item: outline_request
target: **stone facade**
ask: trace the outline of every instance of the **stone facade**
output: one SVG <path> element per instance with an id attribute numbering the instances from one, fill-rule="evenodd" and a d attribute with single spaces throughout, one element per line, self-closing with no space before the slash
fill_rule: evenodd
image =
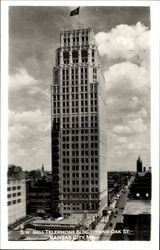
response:
<path id="1" fill-rule="evenodd" d="M 26 216 L 26 184 L 25 179 L 21 179 L 9 178 L 8 183 L 7 191 L 8 203 L 8 224 L 12 224 L 13 223 L 17 220 L 22 218 Z"/>
<path id="2" fill-rule="evenodd" d="M 67 216 L 74 212 L 82 212 L 86 210 L 93 213 L 98 211 L 101 214 L 103 207 L 107 205 L 107 184 L 106 147 L 106 117 L 105 88 L 101 62 L 95 42 L 93 32 L 91 28 L 83 29 L 65 31 L 61 32 L 60 39 L 60 46 L 56 52 L 56 65 L 53 70 L 53 84 L 51 88 L 52 103 L 51 107 L 52 127 L 52 171 L 53 175 L 52 188 L 52 206 L 53 216 Z"/>

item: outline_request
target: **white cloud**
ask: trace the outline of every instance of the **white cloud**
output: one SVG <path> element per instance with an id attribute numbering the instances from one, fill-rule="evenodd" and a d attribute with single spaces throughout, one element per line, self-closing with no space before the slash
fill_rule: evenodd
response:
<path id="1" fill-rule="evenodd" d="M 11 111 L 9 113 L 9 139 L 10 143 L 14 143 L 16 142 L 20 143 L 20 144 L 22 148 L 26 148 L 27 145 L 30 145 L 31 147 L 35 147 L 35 145 L 40 144 L 42 140 L 43 142 L 43 146 L 46 140 L 48 145 L 49 144 L 48 137 L 50 134 L 50 123 L 49 116 L 47 112 L 43 112 L 40 110 L 36 110 L 34 111 L 17 112 Z"/>
<path id="2" fill-rule="evenodd" d="M 132 133 L 132 130 L 127 126 L 118 125 L 114 127 L 113 130 L 114 133 L 122 135 L 128 135 Z"/>
<path id="3" fill-rule="evenodd" d="M 15 74 L 11 75 L 10 74 L 9 81 L 9 90 L 12 91 L 18 91 L 26 89 L 35 87 L 38 83 L 38 82 L 35 78 L 30 75 L 29 74 L 25 68 L 19 68 Z"/>
<path id="4" fill-rule="evenodd" d="M 124 62 L 115 64 L 109 68 L 109 70 L 104 73 L 106 82 L 106 86 L 107 90 L 110 89 L 116 89 L 116 90 L 118 94 L 120 90 L 121 92 L 122 93 L 127 93 L 134 89 L 136 89 L 138 90 L 143 87 L 148 86 L 149 86 L 149 74 L 147 70 L 143 67 L 139 67 L 138 65 L 131 63 L 127 61 L 128 62 Z"/>
<path id="5" fill-rule="evenodd" d="M 127 142 L 127 138 L 125 137 L 118 137 L 117 140 L 120 144 L 123 144 Z"/>
<path id="6" fill-rule="evenodd" d="M 140 117 L 142 119 L 150 118 L 147 116 L 149 115 L 147 110 L 145 109 L 147 108 L 141 108 L 143 109 L 139 109 L 137 112 L 128 114 L 126 117 L 126 119 L 127 121 L 132 120 L 136 120 L 138 116 L 138 119 Z"/>
<path id="7" fill-rule="evenodd" d="M 129 121 L 128 124 L 130 128 L 131 128 L 133 132 L 138 133 L 142 133 L 146 131 L 147 129 L 147 125 L 145 124 L 144 123 L 142 119 L 140 118 L 137 119 L 133 121 Z"/>
<path id="8" fill-rule="evenodd" d="M 37 129 L 41 127 L 42 127 L 42 130 L 48 126 L 49 118 L 48 110 L 43 112 L 41 110 L 37 109 L 38 110 L 29 111 L 19 112 L 13 111 L 9 111 L 9 120 L 10 124 L 24 124 L 28 126 L 33 127 L 33 125 Z"/>
<path id="9" fill-rule="evenodd" d="M 125 24 L 122 24 L 117 26 L 107 33 L 103 32 L 99 32 L 96 36 L 96 40 L 98 45 L 99 53 L 100 51 L 101 56 L 106 56 L 108 60 L 115 60 L 119 59 L 128 60 L 132 62 L 136 62 L 145 65 L 144 61 L 149 59 L 149 48 L 150 44 L 149 37 L 149 32 L 145 26 L 139 22 L 134 26 L 129 26 Z"/>
<path id="10" fill-rule="evenodd" d="M 39 110 L 21 112 L 11 111 L 9 113 L 9 146 L 8 150 L 9 154 L 9 162 L 19 165 L 26 169 L 32 169 L 39 165 L 40 168 L 42 162 L 46 162 L 50 167 L 50 150 L 51 146 L 50 137 L 50 121 L 48 111 L 43 111 Z"/>
<path id="11" fill-rule="evenodd" d="M 132 151 L 133 152 L 134 151 L 138 153 L 139 152 L 144 150 L 145 148 L 146 150 L 146 147 L 144 143 L 140 142 L 136 142 L 128 144 L 128 150 Z"/>
<path id="12" fill-rule="evenodd" d="M 137 134 L 146 132 L 147 128 L 147 127 L 146 123 L 145 125 L 142 119 L 141 118 L 137 118 L 139 119 L 133 120 L 128 121 L 128 124 L 126 121 L 126 125 L 118 125 L 113 128 L 113 133 L 120 135 L 126 135 Z"/>
<path id="13" fill-rule="evenodd" d="M 15 143 L 22 140 L 25 136 L 28 130 L 28 127 L 25 125 L 17 124 L 15 124 L 9 128 L 9 131 L 8 136 L 9 142 L 13 142 Z"/>

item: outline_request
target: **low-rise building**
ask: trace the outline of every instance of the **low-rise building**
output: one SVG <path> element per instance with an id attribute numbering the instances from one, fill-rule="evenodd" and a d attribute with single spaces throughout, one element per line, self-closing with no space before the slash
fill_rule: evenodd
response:
<path id="1" fill-rule="evenodd" d="M 147 171 L 148 172 L 144 171 L 143 172 L 138 169 L 135 177 L 133 183 L 131 183 L 129 190 L 129 199 L 126 204 L 125 208 L 123 212 L 123 224 L 124 228 L 129 230 L 129 233 L 125 235 L 125 240 L 150 240 L 151 228 L 151 172 Z"/>
<path id="2" fill-rule="evenodd" d="M 44 178 L 38 179 L 38 180 L 34 185 L 29 179 L 27 182 L 27 213 L 28 215 L 41 216 L 51 216 L 51 181 L 48 180 Z"/>
<path id="3" fill-rule="evenodd" d="M 25 179 L 19 178 L 15 178 L 11 177 L 13 178 L 8 178 L 7 196 L 8 200 L 8 224 L 11 224 L 20 219 L 26 216 L 26 184 Z"/>
<path id="4" fill-rule="evenodd" d="M 150 240 L 150 236 L 151 218 L 151 202 L 148 200 L 129 200 L 127 203 L 123 212 L 124 222 L 124 228 L 129 230 L 129 233 L 125 235 L 127 241 L 128 240 Z"/>
<path id="5" fill-rule="evenodd" d="M 62 234 L 64 230 L 69 230 L 84 229 L 92 229 L 94 228 L 96 223 L 97 223 L 98 217 L 98 213 L 89 213 L 86 211 L 83 212 L 85 213 L 74 213 L 69 216 L 65 218 L 64 217 L 60 217 L 57 219 L 51 220 L 47 220 L 37 219 L 26 224 L 25 227 L 25 228 L 30 229 L 28 228 L 38 230 L 59 230 L 59 233 Z"/>
<path id="6" fill-rule="evenodd" d="M 138 172 L 130 188 L 130 192 L 129 197 L 131 199 L 151 199 L 151 173 L 149 172 L 140 172 L 139 174 Z"/>

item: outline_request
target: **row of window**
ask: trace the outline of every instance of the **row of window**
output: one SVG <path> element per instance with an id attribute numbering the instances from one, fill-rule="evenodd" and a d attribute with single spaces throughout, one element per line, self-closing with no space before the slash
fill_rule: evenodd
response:
<path id="1" fill-rule="evenodd" d="M 71 89 L 69 87 L 69 81 L 68 84 L 65 82 L 62 84 L 66 86 L 63 86 L 62 89 L 63 93 L 69 93 L 70 90 L 72 90 L 70 91 L 74 93 L 81 92 L 86 92 L 88 91 L 88 87 L 87 85 L 85 86 L 80 86 L 80 88 L 77 86 L 72 86 Z M 96 81 L 95 83 L 91 83 L 90 86 L 90 91 L 93 92 L 97 92 L 97 86 Z M 87 82 L 86 80 L 84 83 L 87 84 Z M 78 82 L 75 84 L 78 85 Z M 73 83 L 74 85 L 74 82 Z"/>
<path id="2" fill-rule="evenodd" d="M 89 159 L 87 157 L 85 158 L 86 157 L 82 158 L 81 161 L 80 162 L 79 158 L 73 158 L 72 156 L 72 163 L 81 163 L 79 162 L 83 163 L 88 163 L 90 161 L 86 159 Z M 70 163 L 69 158 L 65 157 L 64 159 L 63 157 L 63 163 L 69 163 L 69 161 Z M 91 156 L 95 158 L 95 159 L 94 158 L 95 162 L 99 160 L 96 158 L 98 156 L 95 157 L 95 155 Z M 83 159 L 84 159 L 84 162 L 82 160 Z M 70 150 L 66 151 L 69 152 L 69 151 Z"/>
<path id="3" fill-rule="evenodd" d="M 84 151 L 83 149 L 81 152 L 81 156 L 85 156 L 84 157 L 89 155 L 93 156 L 97 156 L 98 155 L 98 151 L 96 150 L 91 150 L 89 153 L 88 150 Z M 80 163 L 81 161 L 81 157 L 79 158 L 71 158 L 73 159 L 67 158 L 63 158 L 63 163 L 71 163 L 71 159 L 72 161 L 72 163 Z M 74 152 L 78 152 L 77 155 L 78 156 L 79 156 L 79 152 L 80 151 L 76 151 Z M 68 152 L 70 151 L 66 151 L 64 152 Z"/>
<path id="4" fill-rule="evenodd" d="M 82 143 L 78 144 L 80 143 L 68 144 L 69 143 L 65 144 L 62 144 L 62 148 L 65 149 L 70 149 L 68 148 L 75 149 L 79 149 L 77 148 L 81 147 L 81 149 L 96 148 L 98 147 L 98 144 L 96 143 L 90 143 L 90 146 L 89 143 Z M 77 151 L 73 151 L 71 152 L 75 152 Z M 72 141 L 74 141 L 73 139 Z"/>
<path id="5" fill-rule="evenodd" d="M 82 92 L 86 92 L 88 91 L 87 80 L 82 82 L 80 87 L 78 89 L 78 81 L 73 81 L 71 82 L 73 86 L 71 87 L 71 91 L 74 92 L 79 92 L 77 91 Z M 69 82 L 62 82 L 63 86 L 62 91 L 64 92 L 62 93 L 66 93 L 69 92 L 69 88 L 68 85 L 69 87 Z M 83 83 L 85 86 L 82 86 Z"/>
<path id="6" fill-rule="evenodd" d="M 91 171 L 98 170 L 98 165 L 91 165 L 89 168 L 89 165 L 81 165 L 81 167 L 78 165 L 74 165 L 71 167 L 68 165 L 63 165 L 63 170 L 66 171 L 70 171 L 72 168 L 72 171 L 78 171 L 80 169 L 83 171 L 88 171 L 89 169 L 93 170 Z"/>
<path id="7" fill-rule="evenodd" d="M 70 200 L 71 203 L 72 199 L 74 200 L 85 199 L 89 199 L 87 200 L 92 199 L 98 199 L 99 198 L 98 194 L 86 193 L 88 194 L 84 193 L 86 194 L 82 193 L 84 194 L 78 193 L 80 194 L 64 194 L 62 195 L 62 199 Z"/>
<path id="8" fill-rule="evenodd" d="M 87 129 L 86 128 L 90 129 L 91 127 L 93 130 L 93 127 L 97 128 L 97 122 L 95 121 L 93 122 L 81 122 L 80 124 L 77 122 L 76 122 L 69 124 L 69 122 L 63 123 L 62 125 L 62 129 L 69 128 L 79 128 L 79 129 L 83 128 Z M 85 136 L 81 136 L 80 140 L 83 141 L 84 141 L 88 140 L 87 135 Z M 65 141 L 69 141 L 69 136 L 67 137 L 63 136 L 62 140 L 65 142 Z M 97 137 L 91 136 L 90 135 L 90 139 L 93 140 L 97 140 Z M 77 140 L 73 137 L 70 139 L 73 141 L 78 141 L 78 138 Z M 62 130 L 65 131 L 70 131 L 68 130 Z M 73 133 L 73 134 L 77 134 L 75 133 L 77 132 Z M 76 129 L 75 131 L 77 131 Z"/>
<path id="9" fill-rule="evenodd" d="M 82 63 L 86 63 L 84 64 L 88 63 L 88 57 L 85 58 L 83 57 L 82 56 L 80 61 L 78 57 L 76 58 L 72 58 L 72 63 L 77 63 L 75 64 Z M 66 59 L 65 57 L 63 61 L 64 65 L 68 65 L 70 62 L 69 63 L 69 58 Z M 92 58 L 92 62 L 93 64 L 95 60 L 93 59 L 95 58 Z M 59 65 L 59 61 L 60 61 L 59 59 L 58 63 Z"/>
<path id="10" fill-rule="evenodd" d="M 80 165 L 82 166 L 76 165 L 71 166 L 65 165 L 63 165 L 63 171 L 66 171 L 64 172 L 69 171 L 77 171 L 81 170 L 82 171 L 86 171 L 90 170 L 93 171 L 97 171 L 98 170 L 98 166 L 96 165 L 91 165 L 91 167 L 90 167 L 87 165 Z"/>
<path id="11" fill-rule="evenodd" d="M 11 187 L 9 187 L 8 186 L 7 191 L 17 190 L 20 190 L 21 188 L 21 186 L 15 186 Z"/>
<path id="12" fill-rule="evenodd" d="M 21 199 L 17 199 L 19 200 L 8 201 L 7 205 L 8 203 L 8 206 L 18 204 L 16 203 L 21 203 Z"/>
<path id="13" fill-rule="evenodd" d="M 68 188 L 70 187 L 66 188 L 63 188 L 63 192 L 65 193 L 66 192 L 81 192 L 79 191 L 83 192 L 87 192 L 86 193 L 90 192 L 94 192 L 97 193 L 98 192 L 98 188 L 93 188 L 89 189 L 88 187 L 77 188 L 79 187 L 75 188 L 74 187 L 72 188 Z"/>
<path id="14" fill-rule="evenodd" d="M 72 210 L 70 209 L 77 210 L 82 210 L 80 209 L 87 210 L 97 210 L 98 209 L 98 205 L 96 204 L 92 204 L 91 207 L 87 207 L 89 206 L 86 204 L 82 204 L 82 206 L 73 206 L 72 208 L 69 206 L 64 206 L 63 209 L 66 210 Z M 69 216 L 69 214 L 65 213 L 64 216 L 65 218 L 65 216 Z"/>
<path id="15" fill-rule="evenodd" d="M 76 100 L 75 102 L 75 100 L 71 102 L 71 107 L 78 107 L 80 105 L 81 107 L 85 107 L 87 106 L 89 108 L 88 104 L 89 106 L 89 104 L 88 100 L 82 100 L 80 101 Z M 93 100 L 91 98 L 90 103 L 90 107 L 95 106 L 93 105 L 97 105 L 97 99 Z M 69 101 L 63 101 L 62 103 L 62 107 L 69 107 L 69 103 L 70 105 Z M 54 100 L 53 104 L 53 108 L 59 107 L 60 106 L 60 102 L 55 102 Z"/>
<path id="16" fill-rule="evenodd" d="M 91 158 L 90 160 L 87 158 L 82 158 L 81 161 L 81 169 L 83 170 L 87 170 L 89 167 L 88 163 L 89 164 L 90 161 L 92 163 L 91 167 L 90 165 L 91 170 L 98 170 L 98 164 L 97 166 L 98 159 L 96 158 Z M 72 170 L 77 170 L 79 169 L 79 165 L 76 165 L 76 163 L 79 163 L 79 161 L 77 161 L 77 158 L 73 158 L 72 160 L 72 164 L 75 163 L 75 165 L 72 166 Z M 63 170 L 68 170 L 69 172 L 70 168 L 70 165 L 63 165 Z M 86 164 L 87 162 L 87 165 L 84 165 L 82 164 Z"/>
<path id="17" fill-rule="evenodd" d="M 85 185 L 89 185 L 90 182 L 92 185 L 97 185 L 98 184 L 98 180 L 91 180 L 89 183 L 89 180 L 80 180 L 82 181 L 76 180 L 72 180 L 71 184 L 74 186 L 75 185 L 79 185 L 80 184 Z M 63 185 L 70 185 L 70 180 L 64 180 L 63 183 Z"/>
<path id="18" fill-rule="evenodd" d="M 88 106 L 86 107 L 81 107 L 80 112 L 83 113 L 88 113 L 89 111 L 92 112 L 97 112 L 97 107 L 96 106 L 94 107 L 90 107 L 90 111 L 88 108 Z M 71 110 L 71 112 L 76 114 L 79 113 L 79 109 L 74 107 L 72 107 Z M 65 113 L 69 114 L 70 112 L 69 108 L 64 108 L 63 107 L 62 112 L 64 115 Z M 55 115 L 56 113 L 59 114 L 60 113 L 60 109 L 58 108 L 54 108 L 53 111 Z"/>
<path id="19" fill-rule="evenodd" d="M 80 94 L 76 93 L 72 93 L 70 94 L 63 94 L 62 97 L 63 100 L 69 100 L 69 97 L 73 99 L 71 100 L 78 100 L 79 97 L 81 97 L 81 99 L 86 100 L 84 99 L 88 100 L 88 98 L 89 94 L 87 93 L 78 93 Z M 55 95 L 54 93 L 53 97 L 53 101 L 58 101 L 60 100 L 60 96 L 59 94 Z M 90 93 L 90 99 L 98 98 L 97 97 L 97 93 Z"/>
<path id="20" fill-rule="evenodd" d="M 69 76 L 65 74 L 66 75 L 63 75 L 62 79 L 62 83 L 64 84 L 67 83 L 65 84 L 69 83 Z M 76 79 L 77 81 L 78 79 L 78 74 L 71 74 L 71 80 L 70 78 L 71 82 L 73 81 L 74 83 Z M 85 75 L 81 75 L 80 83 L 81 81 L 83 84 L 84 80 L 87 80 L 87 74 L 83 74 Z M 78 80 L 77 83 L 78 85 Z"/>
<path id="21" fill-rule="evenodd" d="M 78 151 L 74 151 L 72 152 L 72 156 L 79 156 L 81 153 L 81 156 L 89 156 L 89 155 L 93 156 L 97 155 L 96 156 L 98 155 L 98 151 L 96 150 L 92 150 L 89 152 L 88 148 L 89 147 L 85 148 L 85 150 Z M 68 152 L 70 151 L 63 151 L 63 156 L 68 156 L 69 155 Z M 79 160 L 77 157 L 75 160 L 79 161 Z M 63 162 L 64 164 L 65 162 L 64 163 L 65 158 L 64 157 Z M 73 160 L 75 159 L 72 159 L 73 164 L 74 163 Z M 70 159 L 65 159 L 68 160 L 69 160 Z M 70 161 L 66 162 L 68 163 Z M 97 147 L 96 148 L 97 150 Z"/>
<path id="22" fill-rule="evenodd" d="M 55 109 L 57 108 L 53 109 L 53 111 L 54 115 L 58 114 L 56 115 L 60 114 L 60 109 L 59 108 Z M 71 111 L 73 114 L 78 114 L 79 112 L 78 108 L 72 108 Z M 81 108 L 80 112 L 83 113 L 88 113 L 89 109 L 88 111 L 88 108 Z M 69 114 L 70 113 L 69 108 L 65 109 L 62 110 L 63 114 Z M 91 107 L 90 112 L 97 112 L 97 108 L 95 108 Z M 67 126 L 66 128 L 68 128 Z"/>
<path id="23" fill-rule="evenodd" d="M 65 84 L 65 83 L 68 84 L 69 82 L 69 76 L 67 75 L 63 75 L 62 79 L 62 83 Z M 77 80 L 78 80 L 78 75 L 79 74 L 71 74 L 71 79 L 70 79 L 72 83 L 73 80 L 73 84 L 75 80 Z M 83 84 L 84 80 L 87 81 L 87 74 L 83 74 L 85 75 L 81 75 L 81 79 L 80 79 Z M 78 83 L 78 81 L 77 81 L 77 85 Z"/>
<path id="24" fill-rule="evenodd" d="M 97 135 L 91 136 L 93 135 L 89 136 L 87 135 L 83 136 L 85 135 L 77 136 L 71 136 L 71 137 L 63 135 L 62 138 L 62 143 L 65 142 L 69 142 L 70 139 L 72 143 L 73 142 L 78 142 L 78 141 L 82 142 L 81 144 L 83 144 L 83 141 L 84 141 L 88 142 L 89 138 L 91 141 L 94 141 L 98 139 L 98 136 Z M 62 147 L 66 148 L 68 147 L 69 149 L 69 146 L 64 146 L 64 145 L 68 145 L 69 144 L 64 144 Z M 74 147 L 73 144 L 72 146 Z"/>
<path id="25" fill-rule="evenodd" d="M 82 31 L 81 29 L 81 33 L 79 30 L 73 30 L 72 33 L 69 31 L 67 32 L 66 30 L 64 33 L 64 37 L 70 37 L 71 33 L 73 37 L 79 36 L 79 34 L 83 34 L 81 35 L 84 36 L 88 35 L 89 31 L 88 29 L 83 29 Z"/>
<path id="26" fill-rule="evenodd" d="M 80 38 L 79 36 L 73 36 L 71 40 L 71 37 L 64 37 L 64 45 L 66 46 L 68 44 L 72 43 L 73 45 L 78 43 L 81 42 L 83 44 L 84 43 L 88 43 L 88 36 L 82 36 L 80 41 Z"/>
<path id="27" fill-rule="evenodd" d="M 96 127 L 97 126 L 97 122 L 95 121 L 93 121 L 89 123 L 89 120 L 88 122 L 86 121 L 82 121 L 81 120 L 80 125 L 78 121 L 75 122 L 71 121 L 70 126 L 66 126 L 64 126 L 68 124 L 69 125 L 69 121 L 68 121 L 64 123 L 62 123 L 62 127 L 65 128 L 71 127 L 76 128 L 80 126 L 81 127 L 86 127 L 84 128 L 91 127 Z"/>
<path id="28" fill-rule="evenodd" d="M 67 81 L 62 81 L 62 86 L 64 87 L 68 87 L 70 84 L 70 82 L 71 82 L 71 87 L 72 86 L 78 86 L 78 80 L 76 79 L 73 80 L 72 78 L 72 82 L 71 80 L 69 83 L 68 79 Z M 88 83 L 87 79 L 81 79 L 80 84 L 80 86 L 87 86 Z M 81 88 L 80 90 L 82 91 Z"/>
<path id="29" fill-rule="evenodd" d="M 64 135 L 68 135 L 69 133 L 74 134 L 87 134 L 88 136 L 89 132 L 90 130 L 90 133 L 93 135 L 91 136 L 96 136 L 92 134 L 95 134 L 93 133 L 97 134 L 97 129 L 95 128 L 96 129 L 90 128 L 92 129 L 87 129 L 73 130 L 63 130 L 62 133 Z M 69 141 L 69 140 L 70 139 L 66 140 Z"/>
<path id="30" fill-rule="evenodd" d="M 98 172 L 93 172 L 95 173 L 91 172 L 93 173 L 84 172 L 86 173 L 82 172 L 83 173 L 76 172 L 78 173 L 63 173 L 63 178 L 71 178 L 69 177 L 77 178 L 81 177 L 84 178 L 82 177 L 87 178 L 91 177 L 94 178 L 98 178 Z"/>
<path id="31" fill-rule="evenodd" d="M 85 140 L 91 139 L 92 140 L 97 140 L 97 128 L 93 129 L 95 128 L 88 128 L 86 129 L 80 129 L 76 130 L 78 129 L 72 130 L 74 129 L 70 130 L 63 130 L 61 131 L 63 138 L 62 136 L 63 140 L 62 138 L 63 141 L 68 141 L 73 139 L 75 141 L 76 141 L 80 140 L 78 138 L 78 136 L 74 137 L 78 139 L 74 139 L 72 138 L 72 134 L 73 135 L 79 135 L 82 140 L 84 139 Z M 93 134 L 89 136 L 90 133 Z M 86 136 L 83 137 L 83 134 L 84 135 Z M 70 137 L 69 135 L 70 133 Z M 81 137 L 82 136 L 82 139 Z"/>
<path id="32" fill-rule="evenodd" d="M 88 70 L 87 67 L 81 67 L 80 70 L 81 76 L 83 79 L 84 75 L 88 76 L 87 75 Z M 67 68 L 68 69 L 63 69 L 62 72 L 63 76 L 65 76 L 65 79 L 69 74 L 69 69 Z M 71 73 L 73 76 L 78 74 L 78 68 L 71 68 Z M 94 68 L 93 73 L 97 73 L 97 70 L 96 72 Z"/>
<path id="33" fill-rule="evenodd" d="M 8 194 L 7 196 L 9 198 L 19 196 L 21 195 L 21 192 L 19 192 L 17 193 Z"/>
<path id="34" fill-rule="evenodd" d="M 83 127 L 81 128 L 92 127 L 97 127 L 97 122 L 89 124 L 90 123 L 86 123 L 82 122 L 80 123 L 82 124 L 76 123 L 68 124 L 70 123 L 66 124 L 62 124 L 62 128 L 76 128 Z"/>

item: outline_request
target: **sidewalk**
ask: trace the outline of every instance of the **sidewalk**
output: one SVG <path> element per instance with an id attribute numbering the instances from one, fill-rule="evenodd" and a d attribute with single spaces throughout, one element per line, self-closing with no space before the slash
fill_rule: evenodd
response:
<path id="1" fill-rule="evenodd" d="M 102 217 L 100 221 L 98 223 L 93 231 L 97 231 L 97 233 L 91 233 L 90 235 L 95 238 L 95 241 L 98 241 L 101 234 L 100 231 L 103 231 L 106 225 L 106 223 L 104 219 L 104 217 Z"/>

